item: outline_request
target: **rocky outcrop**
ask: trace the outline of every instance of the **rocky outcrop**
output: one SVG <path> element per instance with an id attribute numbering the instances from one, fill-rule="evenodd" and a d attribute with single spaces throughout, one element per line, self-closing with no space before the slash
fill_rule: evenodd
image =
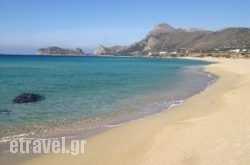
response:
<path id="1" fill-rule="evenodd" d="M 198 28 L 189 28 L 191 29 L 183 28 L 175 28 L 167 24 L 163 23 L 155 26 L 148 34 L 144 39 L 121 49 L 109 48 L 102 46 L 103 47 L 102 51 L 98 51 L 102 49 L 97 48 L 98 52 L 105 52 L 102 54 L 116 54 L 139 55 L 147 55 L 152 53 L 167 52 L 202 52 L 200 51 L 208 52 L 212 50 L 219 50 L 242 49 L 250 50 L 250 28 L 226 28 L 221 30 L 215 31 L 211 31 Z"/>
<path id="2" fill-rule="evenodd" d="M 95 55 L 100 55 L 109 54 L 110 50 L 109 52 L 109 49 L 101 45 L 97 47 L 94 52 Z"/>
<path id="3" fill-rule="evenodd" d="M 23 93 L 15 97 L 12 101 L 14 103 L 24 103 L 35 102 L 40 101 L 45 99 L 45 97 L 39 94 L 29 93 Z"/>
<path id="4" fill-rule="evenodd" d="M 101 45 L 97 47 L 94 52 L 95 55 L 112 55 L 121 54 L 118 52 L 121 52 L 125 50 L 126 49 L 128 48 L 125 46 L 115 46 L 111 47 L 107 48 L 109 47 L 105 47 Z"/>
<path id="5" fill-rule="evenodd" d="M 37 50 L 37 54 L 42 55 L 84 55 L 84 51 L 83 53 L 82 49 L 78 48 L 72 49 L 66 49 L 58 47 L 52 46 L 54 47 L 41 48 Z"/>
<path id="6" fill-rule="evenodd" d="M 176 29 L 173 27 L 165 23 L 159 23 L 161 24 L 157 24 L 153 29 L 153 30 L 150 31 L 148 35 L 149 36 L 154 35 L 158 35 L 162 33 L 170 33 L 175 31 Z"/>

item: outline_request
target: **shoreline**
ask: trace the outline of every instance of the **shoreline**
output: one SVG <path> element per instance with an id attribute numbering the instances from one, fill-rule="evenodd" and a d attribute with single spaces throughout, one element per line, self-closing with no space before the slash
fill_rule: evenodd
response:
<path id="1" fill-rule="evenodd" d="M 66 145 L 69 145 L 69 141 L 72 140 L 78 139 L 79 140 L 83 139 L 88 138 L 95 135 L 114 127 L 128 123 L 131 121 L 139 120 L 145 117 L 155 114 L 160 113 L 163 111 L 168 111 L 177 106 L 181 104 L 186 100 L 204 91 L 205 90 L 213 83 L 217 80 L 217 76 L 208 72 L 204 71 L 204 67 L 202 64 L 203 67 L 199 66 L 192 67 L 197 73 L 207 75 L 207 77 L 211 78 L 207 84 L 207 86 L 198 92 L 193 93 L 186 97 L 181 99 L 182 100 L 167 101 L 172 103 L 167 106 L 167 108 L 162 109 L 148 113 L 142 114 L 144 113 L 132 113 L 131 112 L 130 117 L 125 117 L 117 116 L 117 117 L 122 119 L 115 119 L 113 116 L 113 120 L 112 120 L 108 123 L 96 128 L 82 132 L 81 134 L 77 134 L 69 136 L 65 136 L 61 135 L 57 136 L 45 136 L 41 137 L 41 138 L 36 136 L 32 137 L 31 135 L 29 138 L 28 134 L 14 135 L 15 139 L 13 140 L 18 140 L 18 136 L 20 138 L 26 139 L 30 139 L 33 141 L 37 139 L 60 139 L 61 137 L 65 137 L 66 139 Z M 16 155 L 14 164 L 18 164 L 16 162 L 22 161 L 25 160 L 33 159 L 43 155 L 44 154 L 37 154 L 31 153 L 28 155 L 20 154 Z M 13 156 L 8 150 L 9 142 L 10 140 L 7 141 L 2 143 L 2 147 L 1 145 L 0 148 L 6 150 L 1 153 L 0 151 L 0 155 L 7 152 L 7 155 L 2 155 L 3 156 L 2 160 L 7 160 L 8 158 L 12 158 Z M 81 123 L 77 123 L 81 125 L 79 126 L 84 125 Z M 0 164 L 1 162 L 1 156 L 0 158 Z M 13 162 L 9 163 L 13 165 Z M 7 136 L 6 139 L 8 138 Z M 9 139 L 11 138 L 10 136 Z"/>
<path id="2" fill-rule="evenodd" d="M 131 99 L 129 103 L 128 102 L 129 99 L 124 99 L 123 111 L 119 111 L 119 116 L 117 112 L 115 113 L 111 112 L 106 114 L 102 116 L 101 115 L 102 119 L 98 121 L 98 119 L 96 119 L 101 117 L 97 115 L 90 116 L 86 119 L 84 118 L 79 118 L 68 120 L 68 122 L 73 124 L 62 127 L 59 126 L 64 124 L 59 122 L 61 121 L 59 119 L 58 122 L 50 121 L 46 123 L 38 124 L 39 128 L 38 132 L 35 127 L 33 130 L 29 124 L 24 124 L 15 130 L 19 130 L 18 134 L 10 134 L 5 136 L 1 136 L 0 143 L 6 143 L 14 139 L 23 138 L 34 138 L 34 139 L 42 137 L 45 138 L 55 138 L 64 136 L 67 138 L 73 137 L 76 138 L 80 137 L 84 138 L 88 136 L 94 134 L 91 132 L 96 132 L 105 130 L 111 126 L 124 123 L 131 120 L 135 120 L 155 113 L 159 113 L 160 111 L 168 109 L 172 107 L 181 103 L 188 98 L 201 92 L 207 88 L 216 78 L 208 73 L 203 71 L 203 66 L 206 66 L 201 64 L 196 66 L 187 66 L 183 68 L 181 72 L 186 72 L 200 74 L 193 78 L 199 77 L 206 77 L 208 82 L 200 83 L 200 81 L 194 86 L 200 86 L 199 88 L 195 88 L 196 90 L 188 90 L 187 94 L 182 94 L 184 93 L 181 89 L 178 95 L 174 96 L 170 94 L 171 90 L 167 89 L 163 89 L 151 92 L 150 94 L 156 96 L 162 96 L 157 100 L 156 98 L 153 102 L 141 100 L 137 102 L 141 102 L 138 107 L 140 106 L 140 110 L 138 111 L 126 105 L 134 104 L 136 103 L 135 98 Z M 9 127 L 9 125 L 7 129 L 13 132 L 15 126 L 10 125 L 14 128 Z M 0 131 L 1 135 L 6 132 L 2 126 L 3 129 Z M 188 86 L 184 84 L 179 87 L 177 85 L 177 88 Z M 88 123 L 88 120 L 97 122 Z M 194 81 L 192 80 L 191 84 L 194 84 Z M 139 98 L 143 96 L 143 94 L 141 94 Z M 162 99 L 164 95 L 165 99 Z M 20 130 L 25 130 L 23 132 Z M 203 84 L 201 86 L 199 84 Z M 190 85 L 190 89 L 192 86 Z M 166 84 L 163 85 L 167 86 Z M 1 156 L 1 149 L 0 154 Z"/>
<path id="3" fill-rule="evenodd" d="M 250 104 L 247 101 L 247 94 L 250 90 L 250 61 L 243 59 L 209 59 L 204 58 L 200 60 L 206 60 L 220 63 L 211 64 L 205 67 L 208 72 L 219 76 L 216 82 L 212 84 L 204 91 L 187 99 L 183 104 L 174 107 L 169 110 L 154 114 L 116 126 L 92 136 L 86 139 L 87 141 L 84 155 L 73 156 L 66 154 L 45 154 L 38 157 L 20 162 L 22 164 L 86 164 L 165 164 L 163 163 L 173 164 L 246 164 L 250 162 L 250 158 L 246 156 L 250 154 L 250 123 L 248 122 L 250 118 L 250 112 L 246 111 L 250 108 Z"/>

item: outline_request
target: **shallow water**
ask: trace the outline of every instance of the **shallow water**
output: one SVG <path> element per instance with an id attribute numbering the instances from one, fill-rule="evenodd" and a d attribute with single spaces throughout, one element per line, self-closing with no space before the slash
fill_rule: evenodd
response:
<path id="1" fill-rule="evenodd" d="M 192 60 L 169 58 L 164 59 L 160 58 L 106 57 L 96 57 L 92 56 L 76 57 L 34 56 L 0 56 L 0 109 L 10 111 L 8 112 L 0 112 L 0 137 L 2 142 L 16 137 L 25 136 L 43 137 L 74 136 L 81 135 L 85 132 L 96 130 L 160 111 L 180 103 L 186 98 L 191 96 L 205 89 L 210 82 L 214 79 L 211 75 L 201 71 L 201 67 L 210 63 L 207 62 Z M 29 92 L 38 93 L 44 95 L 46 99 L 40 102 L 24 104 L 13 104 L 11 99 L 23 92 Z"/>

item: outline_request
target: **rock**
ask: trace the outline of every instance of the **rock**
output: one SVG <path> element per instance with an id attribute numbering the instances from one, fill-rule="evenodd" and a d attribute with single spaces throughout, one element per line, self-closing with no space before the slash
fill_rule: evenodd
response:
<path id="1" fill-rule="evenodd" d="M 153 30 L 150 31 L 148 35 L 152 36 L 154 35 L 158 35 L 164 33 L 170 33 L 175 31 L 177 29 L 165 23 L 159 23 L 161 24 L 156 24 L 158 25 L 154 26 Z"/>
<path id="2" fill-rule="evenodd" d="M 10 110 L 4 109 L 0 109 L 0 114 L 8 114 L 12 111 Z"/>
<path id="3" fill-rule="evenodd" d="M 97 47 L 94 52 L 94 55 L 100 55 L 109 54 L 110 52 L 107 48 L 101 45 Z"/>
<path id="4" fill-rule="evenodd" d="M 41 95 L 32 93 L 23 93 L 19 95 L 12 100 L 14 104 L 15 103 L 24 103 L 35 102 L 40 101 L 45 99 L 45 97 Z"/>
<path id="5" fill-rule="evenodd" d="M 105 47 L 101 45 L 97 47 L 94 52 L 94 55 L 114 55 L 121 54 L 118 52 L 121 52 L 126 49 L 127 49 L 127 46 L 117 46 L 119 45 L 111 47 L 107 48 L 109 47 Z"/>
<path id="6" fill-rule="evenodd" d="M 66 49 L 54 46 L 50 47 L 44 48 L 41 48 L 37 50 L 37 54 L 42 55 L 82 55 L 86 54 L 82 51 L 83 50 L 79 48 L 71 49 Z"/>

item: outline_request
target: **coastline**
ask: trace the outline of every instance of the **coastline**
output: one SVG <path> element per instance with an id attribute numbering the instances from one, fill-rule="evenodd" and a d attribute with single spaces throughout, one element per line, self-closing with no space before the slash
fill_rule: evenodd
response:
<path id="1" fill-rule="evenodd" d="M 247 99 L 250 88 L 250 61 L 243 59 L 213 59 L 205 58 L 200 60 L 206 60 L 219 63 L 208 65 L 205 70 L 221 77 L 208 88 L 204 91 L 188 99 L 180 105 L 173 108 L 169 111 L 165 111 L 119 125 L 97 134 L 86 139 L 87 140 L 85 153 L 77 156 L 73 156 L 69 154 L 46 154 L 19 163 L 24 164 L 32 164 L 36 165 L 41 164 L 129 164 L 164 164 L 167 162 L 169 164 L 246 164 L 250 162 L 250 133 L 250 104 Z"/>
<path id="2" fill-rule="evenodd" d="M 23 62 L 29 69 L 38 68 L 44 68 L 38 63 L 51 61 L 47 67 L 50 71 L 42 69 L 41 72 L 37 70 L 29 79 L 35 84 L 42 84 L 34 87 L 27 85 L 30 89 L 28 91 L 39 93 L 48 97 L 46 100 L 38 104 L 23 106 L 24 110 L 20 111 L 20 107 L 10 103 L 11 98 L 22 92 L 25 87 L 19 86 L 20 87 L 11 86 L 12 82 L 21 82 L 23 78 L 17 76 L 23 74 L 18 72 L 10 73 L 17 75 L 15 79 L 2 86 L 4 89 L 2 98 L 3 102 L 2 106 L 10 111 L 9 118 L 1 115 L 0 144 L 0 149 L 2 143 L 6 143 L 14 139 L 23 138 L 54 138 L 64 136 L 69 138 L 79 136 L 83 138 L 89 136 L 89 132 L 97 132 L 94 130 L 102 130 L 114 125 L 155 113 L 177 104 L 190 97 L 200 92 L 206 88 L 213 78 L 202 71 L 202 65 L 208 63 L 195 60 L 182 60 L 173 58 L 167 59 L 148 58 L 126 59 L 121 59 L 120 57 L 106 58 L 107 57 L 85 58 L 80 57 L 60 60 L 55 58 L 47 57 L 43 59 L 35 57 L 16 57 L 13 58 L 3 57 L 3 66 L 15 66 L 12 64 L 18 62 L 14 68 Z M 61 88 L 58 84 L 68 84 L 67 79 L 61 79 L 61 77 L 71 77 L 71 85 L 66 89 Z M 65 71 L 61 72 L 56 64 L 65 65 Z M 22 120 L 26 114 L 37 120 Z M 115 81 L 110 74 L 117 74 L 118 81 Z M 110 68 L 111 64 L 118 63 L 120 67 Z M 82 86 L 82 90 L 74 91 L 75 86 Z M 5 150 L 1 149 L 0 153 L 8 153 L 8 149 Z M 96 62 L 101 63 L 100 67 L 95 67 Z M 90 85 L 86 79 L 95 81 Z M 70 67 L 74 62 L 79 67 Z M 154 65 L 147 70 L 149 63 Z M 25 123 L 19 125 L 15 126 L 15 123 Z M 93 108 L 93 113 L 87 112 Z M 69 108 L 73 114 L 64 115 L 70 113 Z M 38 125 L 33 123 L 41 121 Z M 81 69 L 83 64 L 86 69 Z M 25 68 L 23 72 L 29 72 Z M 42 77 L 50 77 L 45 80 Z M 105 70 L 106 66 L 111 69 Z M 130 68 L 132 69 L 124 69 L 124 67 Z M 7 68 L 5 72 L 10 72 Z M 70 76 L 67 70 L 70 70 Z M 104 81 L 110 83 L 101 83 Z M 91 90 L 90 93 L 85 91 Z M 6 81 L 10 81 L 7 77 Z M 67 90 L 67 93 L 62 92 Z M 126 76 L 123 75 L 125 71 Z M 99 73 L 106 73 L 101 75 Z"/>

